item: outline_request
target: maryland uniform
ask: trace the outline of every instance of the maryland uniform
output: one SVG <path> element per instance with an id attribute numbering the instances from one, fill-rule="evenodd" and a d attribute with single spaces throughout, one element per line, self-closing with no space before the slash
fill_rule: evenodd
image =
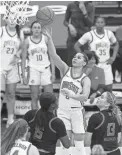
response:
<path id="1" fill-rule="evenodd" d="M 86 76 L 87 75 L 83 73 L 81 77 L 77 78 L 73 78 L 72 75 L 72 68 L 69 68 L 68 72 L 66 74 L 62 79 L 60 87 L 59 104 L 58 112 L 57 113 L 59 118 L 62 119 L 65 125 L 67 130 L 71 130 L 75 133 L 84 133 L 85 131 L 84 132 L 83 116 L 82 112 L 83 108 L 82 103 L 79 101 L 75 100 L 71 98 L 69 98 L 63 95 L 61 91 L 65 88 L 66 89 L 67 89 L 73 94 L 82 94 L 82 82 L 83 80 Z"/>
<path id="2" fill-rule="evenodd" d="M 28 155 L 29 148 L 31 147 L 31 143 L 30 142 L 18 139 L 18 141 L 17 139 L 14 145 L 11 150 L 9 155 Z"/>
<path id="3" fill-rule="evenodd" d="M 1 58 L 0 75 L 0 80 L 2 80 L 2 85 L 6 83 L 7 84 L 13 83 L 17 83 L 19 81 L 18 68 L 16 62 L 16 55 L 19 50 L 20 44 L 20 38 L 19 40 L 18 36 L 16 32 L 12 37 L 8 32 L 6 27 L 2 27 L 1 30 L 0 44 L 1 52 Z M 4 89 L 6 88 L 1 88 Z"/>
<path id="4" fill-rule="evenodd" d="M 51 84 L 51 75 L 50 66 L 50 62 L 48 54 L 47 44 L 46 42 L 46 38 L 43 34 L 42 37 L 42 38 L 39 43 L 35 43 L 30 36 L 29 38 L 28 36 L 28 44 L 29 42 L 28 51 L 28 56 L 29 60 L 28 65 L 30 68 L 29 75 L 30 73 L 29 78 L 29 85 L 46 85 Z"/>
<path id="5" fill-rule="evenodd" d="M 113 77 L 111 65 L 109 65 L 108 66 L 107 61 L 110 57 L 110 48 L 112 44 L 116 43 L 116 39 L 113 33 L 114 32 L 112 32 L 108 30 L 104 29 L 104 34 L 101 35 L 97 34 L 96 30 L 91 30 L 93 31 L 88 32 L 81 37 L 78 42 L 80 42 L 81 45 L 85 44 L 86 42 L 89 43 L 89 47 L 90 51 L 95 51 L 97 56 L 98 56 L 99 60 L 98 68 L 99 67 L 101 68 L 104 69 L 105 75 L 105 79 L 106 85 L 112 84 L 113 82 Z"/>

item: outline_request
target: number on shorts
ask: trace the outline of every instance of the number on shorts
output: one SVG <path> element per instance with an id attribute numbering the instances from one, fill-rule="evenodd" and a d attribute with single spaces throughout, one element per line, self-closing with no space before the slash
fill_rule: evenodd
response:
<path id="1" fill-rule="evenodd" d="M 107 136 L 114 136 L 115 134 L 115 123 L 108 123 L 107 130 Z"/>
<path id="2" fill-rule="evenodd" d="M 6 51 L 7 54 L 13 54 L 14 52 L 14 48 L 10 48 L 8 47 Z"/>
<path id="3" fill-rule="evenodd" d="M 19 151 L 20 150 L 16 150 L 12 155 L 18 155 Z"/>
<path id="4" fill-rule="evenodd" d="M 36 55 L 37 57 L 37 61 L 42 61 L 42 55 Z"/>

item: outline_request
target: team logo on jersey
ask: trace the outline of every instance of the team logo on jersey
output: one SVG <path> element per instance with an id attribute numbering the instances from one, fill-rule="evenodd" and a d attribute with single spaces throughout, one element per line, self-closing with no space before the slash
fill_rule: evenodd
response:
<path id="1" fill-rule="evenodd" d="M 96 44 L 96 50 L 100 48 L 109 48 L 108 44 L 105 42 L 100 42 Z"/>
<path id="2" fill-rule="evenodd" d="M 77 94 L 79 89 L 76 85 L 73 84 L 73 82 L 63 81 L 62 88 L 60 89 L 66 88 L 73 91 L 76 95 Z"/>
<path id="3" fill-rule="evenodd" d="M 18 46 L 17 42 L 16 42 L 12 40 L 9 40 L 4 42 L 4 47 L 11 46 L 16 48 L 17 50 Z"/>
<path id="4" fill-rule="evenodd" d="M 36 53 L 40 53 L 40 52 L 44 54 L 46 53 L 46 52 L 45 48 L 41 48 L 39 47 L 31 50 L 31 54 L 34 55 Z"/>

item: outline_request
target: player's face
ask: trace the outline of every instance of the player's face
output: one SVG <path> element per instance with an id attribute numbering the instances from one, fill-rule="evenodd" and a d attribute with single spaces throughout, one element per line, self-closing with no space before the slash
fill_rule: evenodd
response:
<path id="1" fill-rule="evenodd" d="M 106 98 L 106 95 L 108 94 L 104 93 L 98 98 L 97 105 L 99 108 L 103 108 L 107 106 L 108 106 Z"/>
<path id="2" fill-rule="evenodd" d="M 6 21 L 7 25 L 11 28 L 15 28 L 16 27 L 16 23 L 15 22 L 16 17 L 13 13 L 13 15 L 10 15 Z"/>
<path id="3" fill-rule="evenodd" d="M 40 35 L 41 31 L 42 31 L 41 26 L 39 23 L 34 23 L 32 27 L 32 34 L 37 36 Z"/>
<path id="4" fill-rule="evenodd" d="M 75 67 L 81 67 L 82 65 L 82 67 L 86 65 L 86 62 L 84 61 L 84 57 L 82 53 L 77 53 L 72 60 L 72 66 Z"/>
<path id="5" fill-rule="evenodd" d="M 92 59 L 88 61 L 88 65 L 92 65 L 92 66 L 96 64 L 96 60 L 94 56 L 91 58 Z"/>
<path id="6" fill-rule="evenodd" d="M 105 22 L 103 18 L 98 18 L 95 25 L 96 25 L 96 29 L 100 30 L 104 28 L 105 24 Z"/>

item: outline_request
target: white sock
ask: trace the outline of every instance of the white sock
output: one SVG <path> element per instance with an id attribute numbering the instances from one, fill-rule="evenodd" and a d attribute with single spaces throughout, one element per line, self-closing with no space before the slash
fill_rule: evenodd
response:
<path id="1" fill-rule="evenodd" d="M 77 155 L 86 155 L 86 153 L 84 145 L 84 141 L 76 141 L 75 139 L 74 144 L 75 142 L 75 146 L 77 153 Z"/>
<path id="2" fill-rule="evenodd" d="M 12 124 L 14 121 L 14 114 L 8 114 L 8 121 L 6 121 L 10 124 Z"/>

